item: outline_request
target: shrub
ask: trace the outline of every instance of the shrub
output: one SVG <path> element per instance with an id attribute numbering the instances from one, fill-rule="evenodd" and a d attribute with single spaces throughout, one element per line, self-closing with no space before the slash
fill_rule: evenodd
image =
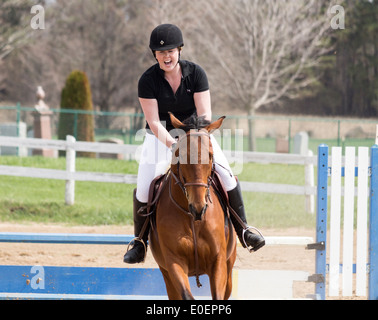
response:
<path id="1" fill-rule="evenodd" d="M 75 70 L 69 75 L 67 79 L 61 95 L 61 109 L 69 109 L 81 111 L 93 111 L 93 106 L 90 85 L 87 77 L 85 73 L 81 71 Z M 79 141 L 94 141 L 94 123 L 93 114 L 84 114 L 78 113 L 74 114 L 62 112 L 60 115 L 58 133 L 58 138 L 61 140 L 65 140 L 67 135 L 72 135 Z M 95 157 L 95 153 L 80 153 L 79 151 L 78 156 Z M 61 155 L 65 155 L 62 151 Z"/>

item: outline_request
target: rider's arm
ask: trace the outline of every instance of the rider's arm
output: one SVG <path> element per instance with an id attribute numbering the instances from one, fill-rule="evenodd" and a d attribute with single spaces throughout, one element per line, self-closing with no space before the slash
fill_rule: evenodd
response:
<path id="1" fill-rule="evenodd" d="M 139 98 L 140 103 L 146 119 L 151 130 L 157 138 L 169 148 L 177 141 L 168 133 L 165 127 L 161 124 L 158 111 L 158 103 L 156 99 L 151 99 Z"/>
<path id="2" fill-rule="evenodd" d="M 205 116 L 205 119 L 211 121 L 212 112 L 211 111 L 211 99 L 210 92 L 211 91 L 208 90 L 201 92 L 195 92 L 194 95 L 194 100 L 198 116 Z"/>

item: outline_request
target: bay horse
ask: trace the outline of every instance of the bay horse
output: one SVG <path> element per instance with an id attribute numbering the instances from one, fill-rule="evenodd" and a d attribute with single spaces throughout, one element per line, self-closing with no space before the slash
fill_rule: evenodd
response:
<path id="1" fill-rule="evenodd" d="M 176 146 L 172 153 L 172 160 L 167 182 L 156 205 L 154 226 L 150 230 L 149 240 L 152 253 L 162 273 L 166 286 L 169 300 L 194 299 L 191 291 L 188 276 L 197 276 L 197 284 L 200 288 L 199 275 L 208 274 L 212 298 L 218 300 L 230 298 L 232 288 L 232 270 L 236 257 L 236 234 L 229 218 L 224 212 L 211 182 L 213 163 L 213 156 L 210 133 L 220 127 L 223 121 L 223 117 L 212 123 L 201 124 L 201 119 L 196 117 L 192 118 L 192 123 L 181 122 L 170 113 L 172 123 L 175 128 L 183 130 L 184 134 L 180 135 Z"/>

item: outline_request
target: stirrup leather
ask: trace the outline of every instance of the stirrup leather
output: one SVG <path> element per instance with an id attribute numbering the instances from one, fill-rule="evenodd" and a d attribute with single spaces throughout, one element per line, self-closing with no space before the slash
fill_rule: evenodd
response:
<path id="1" fill-rule="evenodd" d="M 252 229 L 256 231 L 257 231 L 257 232 L 264 240 L 264 237 L 260 230 L 255 227 L 251 226 L 247 226 L 244 230 L 243 228 L 242 239 L 243 240 L 245 247 L 250 253 L 254 251 L 255 251 L 253 247 L 247 245 L 246 241 L 245 240 L 245 232 L 250 229 Z"/>
<path id="2" fill-rule="evenodd" d="M 127 248 L 126 254 L 128 253 L 130 249 L 130 245 L 133 245 L 134 248 L 134 245 L 135 241 L 138 241 L 142 243 L 144 247 L 144 257 L 142 262 L 140 263 L 144 263 L 147 255 L 147 248 L 145 242 L 143 241 L 144 240 L 138 237 L 136 237 L 130 241 Z"/>

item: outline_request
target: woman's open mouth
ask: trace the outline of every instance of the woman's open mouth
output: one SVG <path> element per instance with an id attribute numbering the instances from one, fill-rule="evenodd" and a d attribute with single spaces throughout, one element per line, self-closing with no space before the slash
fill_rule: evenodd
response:
<path id="1" fill-rule="evenodd" d="M 166 60 L 168 61 L 164 61 L 165 66 L 170 67 L 172 64 L 172 60 Z"/>

